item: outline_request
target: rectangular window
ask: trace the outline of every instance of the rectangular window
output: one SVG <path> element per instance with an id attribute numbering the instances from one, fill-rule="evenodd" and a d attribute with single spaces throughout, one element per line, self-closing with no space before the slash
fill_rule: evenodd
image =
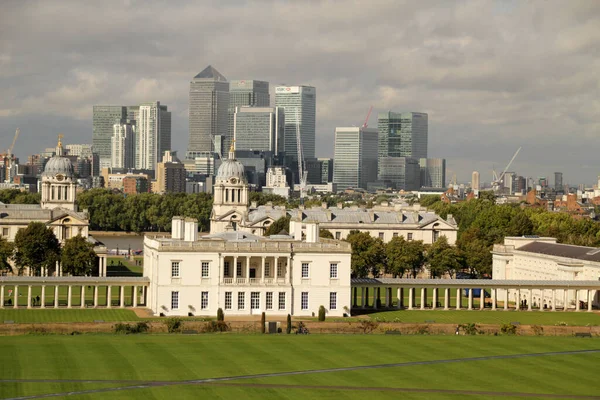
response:
<path id="1" fill-rule="evenodd" d="M 309 304 L 309 293 L 307 292 L 302 292 L 301 295 L 301 309 L 304 310 L 308 310 Z"/>
<path id="2" fill-rule="evenodd" d="M 242 262 L 237 262 L 237 267 L 236 265 L 237 272 L 236 270 L 237 276 L 237 277 L 241 277 L 242 275 Z"/>
<path id="3" fill-rule="evenodd" d="M 302 277 L 303 278 L 309 278 L 309 264 L 307 263 L 302 263 L 301 267 Z"/>
<path id="4" fill-rule="evenodd" d="M 285 310 L 286 306 L 286 293 L 284 292 L 279 292 L 278 301 L 279 310 Z"/>
<path id="5" fill-rule="evenodd" d="M 336 232 L 335 234 L 335 238 L 338 240 L 340 240 L 341 236 L 341 232 Z"/>
<path id="6" fill-rule="evenodd" d="M 271 276 L 270 275 L 270 264 L 269 262 L 265 262 L 265 277 Z"/>
<path id="7" fill-rule="evenodd" d="M 227 310 L 231 310 L 232 308 L 232 292 L 225 292 L 225 309 Z"/>
<path id="8" fill-rule="evenodd" d="M 338 277 L 338 267 L 337 263 L 331 263 L 330 266 L 330 279 L 337 279 Z"/>
<path id="9" fill-rule="evenodd" d="M 229 269 L 230 265 L 228 261 L 225 261 L 224 264 L 224 276 L 230 276 L 230 272 Z"/>
<path id="10" fill-rule="evenodd" d="M 244 310 L 245 308 L 245 292 L 238 292 L 238 310 Z"/>
<path id="11" fill-rule="evenodd" d="M 209 262 L 202 262 L 201 264 L 201 268 L 202 278 L 210 277 L 209 276 Z"/>
<path id="12" fill-rule="evenodd" d="M 433 234 L 433 242 L 436 242 L 439 238 L 439 231 L 434 231 Z"/>
<path id="13" fill-rule="evenodd" d="M 178 261 L 173 261 L 172 264 L 172 277 L 180 277 L 180 262 Z"/>
<path id="14" fill-rule="evenodd" d="M 278 276 L 279 278 L 283 278 L 285 274 L 284 267 L 284 265 L 280 262 L 278 265 Z"/>
<path id="15" fill-rule="evenodd" d="M 2 233 L 3 236 L 8 237 L 9 235 L 9 228 L 3 228 Z"/>
<path id="16" fill-rule="evenodd" d="M 329 309 L 332 310 L 336 310 L 337 308 L 337 293 L 335 292 L 330 292 L 330 302 Z"/>
<path id="17" fill-rule="evenodd" d="M 251 309 L 257 310 L 255 309 L 260 309 L 260 292 L 251 292 Z"/>
<path id="18" fill-rule="evenodd" d="M 394 232 L 393 235 L 394 238 L 398 237 L 398 233 L 396 232 Z"/>
<path id="19" fill-rule="evenodd" d="M 268 310 L 272 310 L 273 308 L 273 292 L 267 292 L 266 295 L 266 309 Z"/>
<path id="20" fill-rule="evenodd" d="M 174 310 L 178 309 L 179 297 L 179 292 L 177 291 L 172 291 L 171 296 L 171 309 Z"/>
<path id="21" fill-rule="evenodd" d="M 208 309 L 208 300 L 209 292 L 205 291 L 203 292 L 201 292 L 201 309 Z"/>
<path id="22" fill-rule="evenodd" d="M 384 232 L 379 232 L 379 239 L 384 240 Z"/>
<path id="23" fill-rule="evenodd" d="M 413 233 L 407 233 L 407 240 L 409 241 L 413 240 Z"/>

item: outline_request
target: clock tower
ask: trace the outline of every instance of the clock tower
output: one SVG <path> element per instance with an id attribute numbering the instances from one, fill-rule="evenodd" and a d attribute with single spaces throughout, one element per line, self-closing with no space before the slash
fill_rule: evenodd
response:
<path id="1" fill-rule="evenodd" d="M 51 209 L 60 208 L 73 211 L 77 211 L 76 201 L 76 191 L 77 183 L 75 182 L 73 168 L 70 160 L 63 156 L 62 133 L 59 137 L 56 153 L 47 163 L 42 174 L 41 195 L 41 207 L 45 209 Z"/>

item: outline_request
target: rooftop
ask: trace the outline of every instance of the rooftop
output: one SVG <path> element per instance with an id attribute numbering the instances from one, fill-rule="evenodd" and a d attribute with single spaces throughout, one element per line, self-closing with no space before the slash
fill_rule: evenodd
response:
<path id="1" fill-rule="evenodd" d="M 227 79 L 213 67 L 209 65 L 202 71 L 195 76 L 194 79 L 208 79 L 216 81 L 227 82 Z"/>
<path id="2" fill-rule="evenodd" d="M 600 248 L 553 243 L 543 242 L 533 242 L 520 247 L 516 251 L 521 251 L 555 256 L 575 259 L 589 261 L 600 262 Z"/>

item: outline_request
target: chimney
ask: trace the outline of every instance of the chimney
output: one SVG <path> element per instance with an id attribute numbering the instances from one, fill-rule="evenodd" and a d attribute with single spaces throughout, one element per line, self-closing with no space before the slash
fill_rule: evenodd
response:
<path id="1" fill-rule="evenodd" d="M 316 222 L 307 222 L 306 225 L 306 242 L 309 243 L 318 243 L 319 241 L 319 224 Z"/>
<path id="2" fill-rule="evenodd" d="M 189 242 L 193 242 L 197 240 L 198 236 L 198 224 L 196 219 L 190 218 L 186 218 L 185 221 L 184 240 Z"/>
<path id="3" fill-rule="evenodd" d="M 184 221 L 183 217 L 178 216 L 174 216 L 172 219 L 172 239 L 181 240 L 184 238 Z"/>

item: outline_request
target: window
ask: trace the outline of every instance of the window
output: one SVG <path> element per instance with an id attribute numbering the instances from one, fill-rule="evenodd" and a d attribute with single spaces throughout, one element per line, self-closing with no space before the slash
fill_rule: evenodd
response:
<path id="1" fill-rule="evenodd" d="M 245 308 L 245 292 L 238 292 L 238 310 L 244 310 Z"/>
<path id="2" fill-rule="evenodd" d="M 336 310 L 337 308 L 337 293 L 335 292 L 330 292 L 330 302 L 329 309 L 332 310 Z"/>
<path id="3" fill-rule="evenodd" d="M 280 262 L 278 265 L 278 269 L 277 274 L 278 272 L 278 277 L 284 277 L 285 273 L 284 269 L 284 265 Z"/>
<path id="4" fill-rule="evenodd" d="M 335 238 L 338 240 L 340 240 L 341 236 L 341 232 L 336 232 L 335 234 Z"/>
<path id="5" fill-rule="evenodd" d="M 242 262 L 237 262 L 236 271 L 238 277 L 242 276 Z"/>
<path id="6" fill-rule="evenodd" d="M 3 228 L 2 233 L 2 235 L 8 237 L 9 235 L 9 228 Z"/>
<path id="7" fill-rule="evenodd" d="M 433 242 L 436 242 L 439 238 L 439 231 L 433 231 Z"/>
<path id="8" fill-rule="evenodd" d="M 266 277 L 270 276 L 270 264 L 269 262 L 265 262 L 265 275 Z"/>
<path id="9" fill-rule="evenodd" d="M 337 279 L 338 277 L 338 267 L 337 263 L 331 263 L 330 266 L 330 279 Z"/>
<path id="10" fill-rule="evenodd" d="M 229 269 L 230 265 L 228 261 L 225 261 L 224 264 L 224 276 L 229 276 L 230 274 L 230 273 Z"/>
<path id="11" fill-rule="evenodd" d="M 284 292 L 279 292 L 278 302 L 279 310 L 285 310 L 286 306 L 286 293 Z"/>
<path id="12" fill-rule="evenodd" d="M 394 232 L 393 235 L 394 238 L 398 237 L 398 233 L 396 232 Z"/>
<path id="13" fill-rule="evenodd" d="M 379 239 L 383 240 L 384 238 L 384 232 L 379 232 Z"/>
<path id="14" fill-rule="evenodd" d="M 171 309 L 175 310 L 178 309 L 179 297 L 179 292 L 177 291 L 172 291 L 171 296 Z"/>
<path id="15" fill-rule="evenodd" d="M 251 292 L 251 309 L 257 310 L 255 309 L 260 309 L 260 292 Z"/>
<path id="16" fill-rule="evenodd" d="M 268 310 L 272 310 L 273 308 L 273 292 L 267 292 L 266 295 L 266 309 Z"/>
<path id="17" fill-rule="evenodd" d="M 309 305 L 308 300 L 309 302 L 309 297 L 308 299 L 309 293 L 307 292 L 302 292 L 301 295 L 301 309 L 304 310 L 308 310 Z"/>
<path id="18" fill-rule="evenodd" d="M 413 240 L 413 233 L 407 233 L 407 240 L 409 241 Z"/>
<path id="19" fill-rule="evenodd" d="M 302 278 L 309 278 L 309 264 L 307 263 L 302 263 L 301 268 Z"/>
<path id="20" fill-rule="evenodd" d="M 201 293 L 201 309 L 208 309 L 208 299 L 209 293 L 206 291 L 202 292 Z"/>
<path id="21" fill-rule="evenodd" d="M 231 310 L 232 308 L 232 292 L 225 292 L 225 309 L 227 310 Z"/>
<path id="22" fill-rule="evenodd" d="M 172 264 L 172 277 L 180 277 L 180 262 L 178 261 L 173 261 Z"/>
<path id="23" fill-rule="evenodd" d="M 209 262 L 202 262 L 201 265 L 201 269 L 202 277 L 204 278 L 209 277 Z"/>

